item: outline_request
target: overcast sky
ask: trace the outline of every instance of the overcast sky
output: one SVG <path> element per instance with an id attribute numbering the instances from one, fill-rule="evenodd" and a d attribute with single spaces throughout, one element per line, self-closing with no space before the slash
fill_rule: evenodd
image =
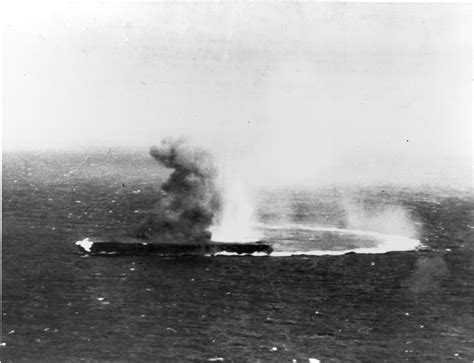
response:
<path id="1" fill-rule="evenodd" d="M 56 148 L 63 149 L 105 146 L 148 147 L 165 137 L 185 135 L 216 150 L 237 169 L 245 169 L 262 182 L 288 183 L 339 180 L 411 180 L 416 181 L 469 179 L 471 174 L 471 14 L 469 5 L 439 4 L 296 3 L 290 4 L 219 4 L 124 3 L 112 4 L 63 5 L 55 8 L 17 9 L 10 16 L 4 40 L 3 150 Z"/>

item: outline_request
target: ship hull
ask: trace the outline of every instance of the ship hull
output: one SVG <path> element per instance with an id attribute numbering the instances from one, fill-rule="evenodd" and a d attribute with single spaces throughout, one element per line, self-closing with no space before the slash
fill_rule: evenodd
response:
<path id="1" fill-rule="evenodd" d="M 199 255 L 203 256 L 221 254 L 239 255 L 262 254 L 270 254 L 273 250 L 270 244 L 262 242 L 240 243 L 235 243 L 213 242 L 209 241 L 200 243 L 172 243 L 150 242 L 138 239 L 127 239 L 121 240 L 100 238 L 98 239 L 87 239 L 76 242 L 76 246 L 81 254 L 95 256 L 119 255 L 138 256 L 157 255 L 166 256 L 189 255 Z"/>

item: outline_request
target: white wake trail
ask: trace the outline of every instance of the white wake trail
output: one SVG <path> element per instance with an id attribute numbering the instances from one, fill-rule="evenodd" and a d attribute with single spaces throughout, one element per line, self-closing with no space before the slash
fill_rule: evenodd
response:
<path id="1" fill-rule="evenodd" d="M 332 255 L 343 255 L 348 253 L 369 254 L 380 254 L 395 251 L 412 251 L 424 247 L 419 240 L 405 236 L 383 233 L 375 231 L 371 231 L 320 226 L 312 226 L 300 224 L 272 225 L 266 224 L 258 224 L 258 228 L 270 230 L 302 230 L 320 232 L 327 232 L 336 233 L 342 235 L 352 235 L 371 238 L 380 242 L 377 246 L 371 247 L 365 247 L 342 250 L 317 250 L 273 251 L 270 256 L 277 257 L 282 257 L 300 255 L 311 255 L 315 256 Z M 255 254 L 256 257 L 262 254 Z M 231 255 L 227 253 L 221 255 Z"/>

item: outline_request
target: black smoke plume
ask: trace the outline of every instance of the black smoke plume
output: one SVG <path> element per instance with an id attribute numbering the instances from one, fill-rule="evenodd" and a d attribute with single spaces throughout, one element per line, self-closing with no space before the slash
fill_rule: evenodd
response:
<path id="1" fill-rule="evenodd" d="M 164 140 L 160 146 L 152 147 L 150 151 L 151 156 L 162 165 L 172 170 L 168 178 L 161 186 L 161 197 L 155 208 L 154 213 L 148 217 L 140 227 L 137 234 L 143 238 L 153 238 L 159 241 L 171 243 L 196 243 L 209 241 L 212 235 L 208 230 L 212 223 L 215 215 L 220 212 L 221 204 L 220 194 L 216 184 L 217 171 L 211 154 L 207 151 L 191 145 L 184 140 Z"/>

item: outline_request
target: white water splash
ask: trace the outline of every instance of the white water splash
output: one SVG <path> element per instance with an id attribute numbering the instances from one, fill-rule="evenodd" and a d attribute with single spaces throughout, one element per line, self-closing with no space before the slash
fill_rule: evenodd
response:
<path id="1" fill-rule="evenodd" d="M 206 255 L 207 257 L 214 256 L 250 256 L 259 257 L 268 256 L 271 255 L 265 252 L 244 253 L 242 253 L 240 254 L 236 252 L 229 252 L 223 251 L 221 252 L 217 252 L 211 255 Z M 270 254 L 273 255 L 273 253 Z"/>
<path id="2" fill-rule="evenodd" d="M 220 242 L 251 242 L 259 240 L 260 235 L 254 227 L 255 216 L 253 204 L 248 192 L 241 181 L 234 177 L 225 176 L 222 181 L 223 195 L 223 210 L 222 215 L 218 219 L 217 224 L 212 226 L 209 231 L 212 233 L 212 240 Z"/>

